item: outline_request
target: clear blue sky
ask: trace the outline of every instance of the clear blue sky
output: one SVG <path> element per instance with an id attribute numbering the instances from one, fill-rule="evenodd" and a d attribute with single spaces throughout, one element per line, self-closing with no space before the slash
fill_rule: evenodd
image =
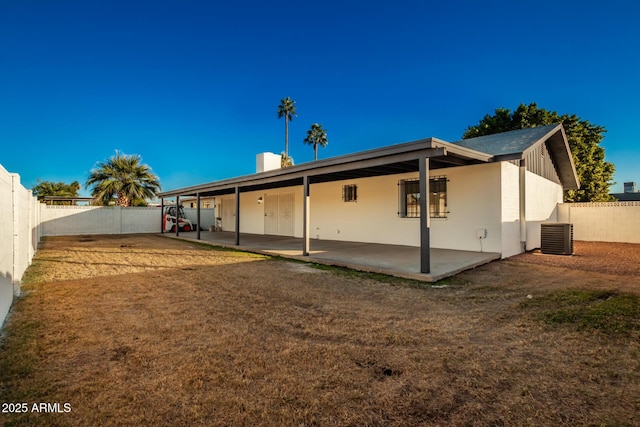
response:
<path id="1" fill-rule="evenodd" d="M 41 180 L 85 183 L 89 170 L 118 151 L 141 156 L 160 178 L 164 191 L 255 172 L 255 154 L 267 151 L 278 153 L 284 150 L 284 123 L 276 113 L 280 99 L 289 96 L 296 101 L 298 116 L 290 123 L 290 154 L 297 164 L 313 160 L 313 149 L 302 142 L 311 124 L 318 121 L 327 130 L 329 145 L 318 152 L 320 159 L 432 136 L 452 142 L 459 140 L 466 128 L 500 107 L 515 109 L 521 103 L 537 102 L 541 108 L 576 115 L 608 129 L 604 143 L 606 158 L 617 166 L 613 191 L 622 191 L 623 181 L 640 181 L 640 24 L 640 5 L 629 1 L 450 1 L 260 1 L 0 0 L 0 163 L 11 172 L 19 173 L 26 188 Z"/>

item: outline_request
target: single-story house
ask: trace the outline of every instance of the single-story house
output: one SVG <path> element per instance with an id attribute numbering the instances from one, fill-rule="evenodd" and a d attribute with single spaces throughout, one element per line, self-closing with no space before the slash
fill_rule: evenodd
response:
<path id="1" fill-rule="evenodd" d="M 416 246 L 421 248 L 421 272 L 429 273 L 429 248 L 499 253 L 505 258 L 540 246 L 540 223 L 557 221 L 557 204 L 563 202 L 563 191 L 579 188 L 579 182 L 563 126 L 559 124 L 531 128 L 463 140 L 451 143 L 434 137 L 287 167 L 270 169 L 271 158 L 263 153 L 258 158 L 258 173 L 160 193 L 160 198 L 215 197 L 216 216 L 221 217 L 222 230 L 235 231 L 237 246 L 242 233 L 302 237 L 301 253 L 307 256 L 312 238 Z"/>

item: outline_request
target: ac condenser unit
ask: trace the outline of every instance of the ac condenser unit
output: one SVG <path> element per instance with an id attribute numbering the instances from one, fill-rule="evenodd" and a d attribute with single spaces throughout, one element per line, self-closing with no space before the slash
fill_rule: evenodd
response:
<path id="1" fill-rule="evenodd" d="M 541 252 L 544 254 L 567 255 L 573 255 L 573 224 L 565 223 L 541 223 Z"/>

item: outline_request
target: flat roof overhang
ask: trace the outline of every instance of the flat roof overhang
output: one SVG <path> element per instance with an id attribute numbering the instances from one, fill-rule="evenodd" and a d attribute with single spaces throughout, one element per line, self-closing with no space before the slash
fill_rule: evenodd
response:
<path id="1" fill-rule="evenodd" d="M 419 159 L 429 158 L 430 163 L 429 168 L 434 169 L 483 163 L 492 161 L 491 155 L 432 138 L 422 140 L 316 161 L 279 169 L 163 192 L 157 195 L 163 198 L 181 196 L 195 196 L 208 197 L 235 193 L 236 188 L 243 192 L 302 185 L 304 177 L 308 177 L 310 184 L 403 173 L 419 171 Z"/>

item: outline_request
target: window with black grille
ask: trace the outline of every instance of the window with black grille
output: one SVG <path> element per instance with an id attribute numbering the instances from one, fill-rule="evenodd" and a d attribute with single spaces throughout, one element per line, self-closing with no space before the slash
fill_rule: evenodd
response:
<path id="1" fill-rule="evenodd" d="M 444 177 L 435 177 L 430 179 L 429 184 L 429 202 L 430 218 L 446 218 L 448 213 L 447 208 L 447 179 Z"/>
<path id="2" fill-rule="evenodd" d="M 399 183 L 399 216 L 403 218 L 420 218 L 420 197 L 419 180 L 415 179 L 409 180 L 401 180 Z M 431 218 L 446 218 L 448 213 L 447 208 L 447 196 L 446 185 L 447 181 L 446 177 L 432 177 L 429 181 L 429 212 Z"/>
<path id="3" fill-rule="evenodd" d="M 399 216 L 405 218 L 418 218 L 420 215 L 420 199 L 419 180 L 402 180 L 399 182 L 400 196 L 400 209 Z"/>
<path id="4" fill-rule="evenodd" d="M 357 200 L 357 186 L 355 185 L 343 185 L 342 194 L 342 200 L 345 202 L 356 202 Z"/>

